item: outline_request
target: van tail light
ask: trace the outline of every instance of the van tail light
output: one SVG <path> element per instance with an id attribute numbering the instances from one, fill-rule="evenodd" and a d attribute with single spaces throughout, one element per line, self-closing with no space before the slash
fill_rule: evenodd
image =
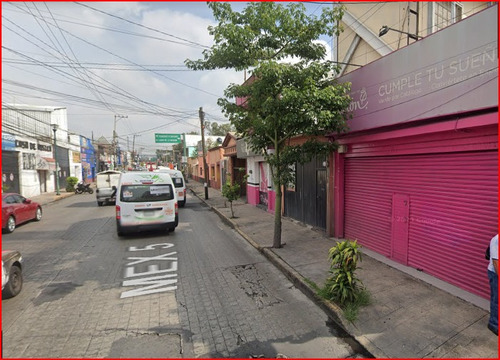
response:
<path id="1" fill-rule="evenodd" d="M 120 220 L 121 218 L 121 210 L 119 205 L 116 205 L 116 220 Z"/>
<path id="2" fill-rule="evenodd" d="M 178 215 L 178 202 L 176 202 L 175 205 L 175 214 Z"/>
<path id="3" fill-rule="evenodd" d="M 184 197 L 186 197 L 187 190 L 185 188 L 184 191 Z"/>

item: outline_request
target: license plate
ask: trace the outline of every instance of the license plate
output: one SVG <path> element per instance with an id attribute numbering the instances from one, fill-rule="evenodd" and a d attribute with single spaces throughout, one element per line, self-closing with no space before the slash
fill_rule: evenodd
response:
<path id="1" fill-rule="evenodd" d="M 181 197 L 185 196 L 184 195 L 184 193 L 182 192 L 178 192 L 178 196 Z"/>
<path id="2" fill-rule="evenodd" d="M 145 217 L 149 217 L 154 216 L 154 213 L 156 213 L 152 210 L 145 210 L 147 211 L 143 211 L 143 213 Z"/>

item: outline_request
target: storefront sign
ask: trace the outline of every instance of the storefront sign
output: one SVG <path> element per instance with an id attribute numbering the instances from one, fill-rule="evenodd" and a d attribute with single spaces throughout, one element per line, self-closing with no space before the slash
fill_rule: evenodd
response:
<path id="1" fill-rule="evenodd" d="M 38 143 L 37 150 L 41 151 L 52 152 L 52 148 L 51 145 L 47 145 Z"/>
<path id="2" fill-rule="evenodd" d="M 498 75 L 497 8 L 493 6 L 485 10 L 367 65 L 340 78 L 339 82 L 350 82 L 352 102 L 350 107 L 353 117 L 348 123 L 351 131 L 363 130 L 474 110 L 498 106 L 498 93 L 497 89 Z"/>
<path id="3" fill-rule="evenodd" d="M 80 163 L 81 161 L 80 152 L 76 152 L 72 151 L 72 157 L 73 163 Z"/>
<path id="4" fill-rule="evenodd" d="M 49 163 L 45 158 L 41 157 L 36 157 L 36 170 L 49 170 L 50 168 Z"/>
<path id="5" fill-rule="evenodd" d="M 12 151 L 16 149 L 16 145 L 15 136 L 7 133 L 2 133 L 2 150 Z"/>

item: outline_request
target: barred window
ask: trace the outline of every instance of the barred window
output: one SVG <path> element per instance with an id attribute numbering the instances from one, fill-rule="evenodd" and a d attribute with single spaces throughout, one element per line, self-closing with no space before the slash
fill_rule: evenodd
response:
<path id="1" fill-rule="evenodd" d="M 36 158 L 35 154 L 29 153 L 23 153 L 23 169 L 26 170 L 35 170 L 36 168 Z"/>
<path id="2" fill-rule="evenodd" d="M 434 2 L 433 21 L 433 33 L 448 26 L 458 21 L 462 20 L 463 15 L 462 4 L 455 2 Z"/>

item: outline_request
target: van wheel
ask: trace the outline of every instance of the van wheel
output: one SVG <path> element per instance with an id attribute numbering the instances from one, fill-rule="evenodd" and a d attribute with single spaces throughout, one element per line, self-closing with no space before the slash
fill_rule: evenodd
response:
<path id="1" fill-rule="evenodd" d="M 99 206 L 103 206 L 103 202 L 98 201 L 97 204 Z"/>
<path id="2" fill-rule="evenodd" d="M 171 232 L 175 232 L 176 227 L 175 229 L 175 227 L 172 227 L 168 230 Z"/>
<path id="3" fill-rule="evenodd" d="M 185 199 L 184 201 L 179 202 L 179 206 L 182 207 L 184 207 L 186 203 Z"/>

